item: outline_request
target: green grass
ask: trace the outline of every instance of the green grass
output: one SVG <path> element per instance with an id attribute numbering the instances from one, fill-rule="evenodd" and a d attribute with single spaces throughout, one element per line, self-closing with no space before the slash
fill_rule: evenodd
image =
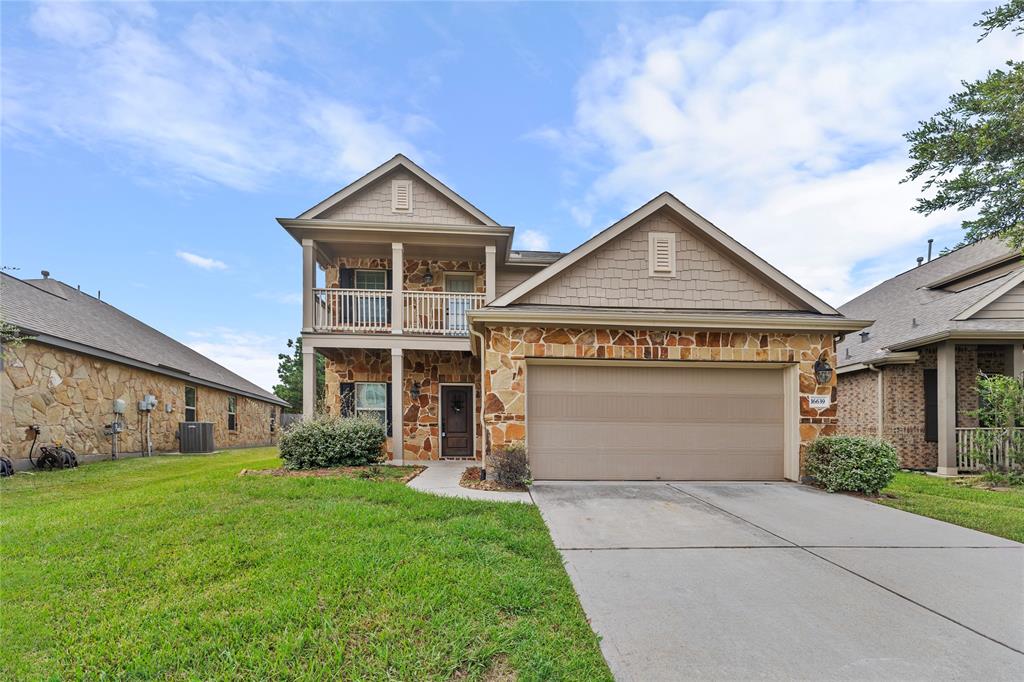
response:
<path id="1" fill-rule="evenodd" d="M 1024 490 L 994 491 L 956 485 L 953 480 L 917 473 L 900 472 L 883 493 L 895 496 L 893 500 L 882 496 L 878 501 L 882 504 L 1024 543 Z"/>
<path id="2" fill-rule="evenodd" d="M 497 672 L 515 671 L 521 679 L 610 679 L 610 675 L 540 515 L 535 507 L 435 497 L 392 483 L 340 478 L 238 477 L 240 469 L 280 467 L 275 449 L 264 448 L 202 456 L 169 456 L 91 464 L 75 470 L 17 476 L 0 484 L 0 679 L 335 679 L 358 680 L 485 679 Z"/>

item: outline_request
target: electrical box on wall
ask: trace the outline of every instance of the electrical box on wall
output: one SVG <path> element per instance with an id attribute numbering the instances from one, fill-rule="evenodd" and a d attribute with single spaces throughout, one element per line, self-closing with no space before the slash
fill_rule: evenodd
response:
<path id="1" fill-rule="evenodd" d="M 124 415 L 126 407 L 124 399 L 115 399 L 113 402 L 113 413 L 115 414 Z"/>
<path id="2" fill-rule="evenodd" d="M 153 394 L 146 394 L 138 403 L 138 410 L 141 412 L 148 412 L 153 410 L 157 404 L 157 400 Z"/>

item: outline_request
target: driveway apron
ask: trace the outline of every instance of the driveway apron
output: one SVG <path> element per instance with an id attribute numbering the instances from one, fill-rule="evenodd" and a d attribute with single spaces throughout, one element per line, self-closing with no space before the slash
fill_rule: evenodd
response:
<path id="1" fill-rule="evenodd" d="M 618 680 L 767 679 L 1018 680 L 1024 678 L 1024 545 L 883 506 L 851 496 L 831 495 L 805 486 L 783 483 L 673 483 L 539 482 L 531 489 L 612 669 Z"/>

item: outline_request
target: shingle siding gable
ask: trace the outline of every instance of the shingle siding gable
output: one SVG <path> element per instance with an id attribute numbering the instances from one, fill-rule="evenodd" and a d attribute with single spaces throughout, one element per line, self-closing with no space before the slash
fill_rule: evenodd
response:
<path id="1" fill-rule="evenodd" d="M 552 280 L 525 295 L 518 303 L 549 305 L 578 305 L 598 307 L 618 307 L 792 311 L 802 309 L 758 277 L 727 258 L 667 215 L 660 213 L 652 216 L 575 264 Z M 676 234 L 675 254 L 677 271 L 674 277 L 654 276 L 649 275 L 649 235 L 653 232 L 667 232 Z"/>
<path id="2" fill-rule="evenodd" d="M 320 219 L 391 223 L 409 223 L 447 225 L 481 225 L 482 223 L 463 209 L 408 171 L 400 169 L 391 173 L 316 216 Z M 392 180 L 411 182 L 411 211 L 394 212 L 392 206 Z"/>

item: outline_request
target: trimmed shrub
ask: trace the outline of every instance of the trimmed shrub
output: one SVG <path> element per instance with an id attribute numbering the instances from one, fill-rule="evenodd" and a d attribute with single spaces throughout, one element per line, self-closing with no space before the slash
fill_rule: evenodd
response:
<path id="1" fill-rule="evenodd" d="M 298 422 L 283 430 L 280 439 L 280 453 L 287 469 L 309 469 L 345 466 L 359 466 L 381 462 L 385 457 L 384 447 L 386 436 L 385 428 L 379 420 L 369 417 L 346 418 L 324 415 Z"/>
<path id="2" fill-rule="evenodd" d="M 870 438 L 843 436 L 829 436 L 816 439 L 808 448 L 806 462 L 807 473 L 819 481 L 829 492 L 850 491 L 875 495 L 890 483 L 899 469 L 899 459 L 894 447 L 888 442 Z"/>
<path id="3" fill-rule="evenodd" d="M 494 478 L 502 485 L 508 487 L 515 487 L 527 484 L 530 480 L 530 474 L 526 446 L 521 442 L 516 442 L 494 450 L 489 457 L 488 464 Z"/>

